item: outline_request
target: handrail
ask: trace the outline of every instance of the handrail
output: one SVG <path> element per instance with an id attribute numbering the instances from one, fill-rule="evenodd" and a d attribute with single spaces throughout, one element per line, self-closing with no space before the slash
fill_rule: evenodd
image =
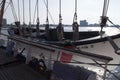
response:
<path id="1" fill-rule="evenodd" d="M 6 36 L 11 39 L 17 41 L 27 44 L 32 46 L 36 46 L 36 47 L 51 51 L 51 52 L 55 52 L 57 49 L 57 51 L 61 51 L 67 53 L 80 56 L 94 60 L 103 62 L 107 63 L 111 61 L 112 60 L 114 59 L 111 57 L 106 56 L 93 53 L 83 51 L 79 50 L 73 50 L 66 48 L 54 45 L 44 43 L 39 41 L 40 42 L 36 42 L 32 40 L 28 39 L 18 36 L 10 36 L 5 34 L 1 34 L 5 36 Z"/>

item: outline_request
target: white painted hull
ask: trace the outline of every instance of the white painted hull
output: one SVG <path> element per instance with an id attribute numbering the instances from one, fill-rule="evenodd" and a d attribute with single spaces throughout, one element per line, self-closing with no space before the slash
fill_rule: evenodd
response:
<path id="1" fill-rule="evenodd" d="M 115 53 L 113 48 L 109 42 L 110 41 L 106 41 L 102 42 L 94 43 L 83 45 L 77 46 L 79 49 L 85 51 L 94 53 L 106 56 L 112 57 L 114 59 L 109 63 L 114 64 L 119 64 L 120 62 L 120 55 L 119 55 Z M 114 39 L 114 41 L 118 46 L 119 48 L 120 46 L 120 38 L 116 38 L 118 39 Z M 114 67 L 116 66 L 112 66 L 112 68 Z"/>
<path id="2" fill-rule="evenodd" d="M 112 57 L 114 59 L 109 63 L 114 64 L 119 64 L 120 62 L 120 57 L 119 59 L 120 56 L 114 52 L 114 50 L 110 43 L 107 41 L 103 41 L 105 42 L 90 43 L 92 44 L 81 45 L 77 46 L 80 50 L 89 52 L 101 55 Z M 30 51 L 29 51 L 29 46 L 25 44 L 20 44 L 22 43 L 18 44 L 18 46 L 23 48 L 23 46 L 27 49 L 25 50 L 30 52 L 27 53 L 31 54 L 29 53 L 32 53 L 32 55 L 37 57 L 38 58 L 40 57 L 38 56 L 42 53 L 44 53 L 45 57 L 46 55 L 48 59 L 49 58 L 49 54 L 48 56 L 49 52 L 51 54 L 50 52 L 33 46 L 30 47 Z M 73 59 L 79 61 L 88 62 L 86 63 L 91 62 L 93 61 L 89 59 L 88 59 L 78 56 L 73 56 Z M 52 54 L 51 56 L 54 61 L 57 57 L 57 53 L 56 55 L 57 52 L 53 53 Z M 120 42 L 119 44 L 120 38 L 116 38 L 118 39 L 114 39 L 115 43 L 120 47 Z M 111 66 L 113 67 L 109 67 L 112 69 L 116 67 L 117 66 Z"/>

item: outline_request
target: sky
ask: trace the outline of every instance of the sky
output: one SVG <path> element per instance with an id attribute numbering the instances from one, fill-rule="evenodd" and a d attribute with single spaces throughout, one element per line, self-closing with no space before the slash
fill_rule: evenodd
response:
<path id="1" fill-rule="evenodd" d="M 99 23 L 100 21 L 100 17 L 102 14 L 103 4 L 104 0 L 78 0 L 77 3 L 77 18 L 78 24 L 80 20 L 87 20 L 89 24 Z M 64 24 L 72 24 L 73 22 L 73 18 L 75 10 L 75 0 L 61 0 L 62 2 L 62 6 L 61 4 L 62 8 L 61 7 L 62 22 Z M 120 4 L 119 6 L 120 0 L 110 0 L 110 2 L 107 15 L 111 21 L 112 21 L 116 24 L 120 24 Z M 49 14 L 49 23 L 51 24 L 55 24 L 53 23 L 58 24 L 59 22 L 59 0 L 48 0 L 49 8 L 50 13 L 52 17 L 52 20 L 50 16 Z M 46 22 L 46 8 L 44 2 L 44 0 L 39 0 L 39 14 L 40 24 L 45 24 Z M 5 11 L 4 18 L 7 18 L 7 22 L 10 24 L 14 22 L 15 22 L 15 21 L 12 14 L 11 7 L 9 6 Z M 29 13 L 29 0 L 25 0 L 23 1 L 25 1 L 25 23 L 28 24 L 30 20 Z M 36 0 L 31 0 L 31 23 L 33 23 L 34 17 L 35 8 Z M 18 1 L 20 1 L 20 17 L 21 15 L 20 20 L 22 24 L 23 21 L 23 6 L 22 2 L 23 0 L 20 0 Z M 17 0 L 13 0 L 14 5 L 16 14 L 18 18 L 18 7 Z M 8 4 L 9 0 L 7 0 L 6 7 Z M 53 18 L 54 22 L 52 21 Z M 36 18 L 34 19 L 36 20 Z M 36 21 L 34 22 L 36 23 Z M 110 24 L 109 22 L 108 24 Z"/>

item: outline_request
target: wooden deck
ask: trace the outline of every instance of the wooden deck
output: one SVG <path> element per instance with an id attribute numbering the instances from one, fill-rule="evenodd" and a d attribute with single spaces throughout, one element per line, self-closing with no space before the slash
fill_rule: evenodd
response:
<path id="1" fill-rule="evenodd" d="M 17 61 L 17 59 L 8 53 L 7 55 L 5 48 L 1 47 L 0 48 L 0 66 L 6 65 L 7 64 L 12 63 L 16 61 Z"/>
<path id="2" fill-rule="evenodd" d="M 24 64 L 20 64 L 18 65 L 11 66 L 7 67 L 4 67 L 0 68 L 0 80 L 48 80 L 46 78 L 41 75 L 39 75 L 41 74 L 37 72 L 28 66 L 29 65 Z"/>
<path id="3" fill-rule="evenodd" d="M 17 59 L 18 58 L 16 58 L 11 55 L 6 54 L 6 52 L 4 48 L 0 48 L 0 80 L 47 80 L 45 77 L 38 72 L 32 69 L 31 67 L 24 63 L 19 63 Z"/>

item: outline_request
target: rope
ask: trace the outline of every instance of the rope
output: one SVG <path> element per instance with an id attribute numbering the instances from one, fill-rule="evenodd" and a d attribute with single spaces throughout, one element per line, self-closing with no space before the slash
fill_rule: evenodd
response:
<path id="1" fill-rule="evenodd" d="M 77 22 L 77 0 L 75 0 L 75 11 L 73 19 L 73 22 Z"/>
<path id="2" fill-rule="evenodd" d="M 102 33 L 103 28 L 106 24 L 108 17 L 106 16 L 107 14 L 109 4 L 109 0 L 104 0 L 103 12 L 101 17 L 101 21 L 100 25 L 101 27 L 101 31 L 100 32 Z"/>
<path id="3" fill-rule="evenodd" d="M 104 3 L 103 12 L 102 16 L 106 16 L 107 14 L 109 4 L 109 0 L 104 0 Z"/>
<path id="4" fill-rule="evenodd" d="M 37 3 L 36 2 L 35 8 L 33 20 L 33 25 L 35 21 L 35 16 L 37 7 Z"/>
<path id="5" fill-rule="evenodd" d="M 73 40 L 76 41 L 74 40 L 79 40 L 79 26 L 77 22 L 77 0 L 75 0 L 75 13 L 74 14 L 72 28 L 73 26 Z"/>
<path id="6" fill-rule="evenodd" d="M 108 21 L 114 26 L 118 29 L 120 30 L 119 26 L 120 28 L 120 26 L 115 25 L 108 17 Z"/>
<path id="7" fill-rule="evenodd" d="M 48 0 L 47 1 L 47 9 L 46 7 L 47 11 L 47 20 L 48 18 Z"/>
<path id="8" fill-rule="evenodd" d="M 25 10 L 24 7 L 25 9 L 24 4 L 24 0 L 23 1 L 23 24 L 25 24 Z"/>
<path id="9" fill-rule="evenodd" d="M 61 12 L 61 0 L 59 0 L 59 23 L 62 23 L 62 19 Z"/>
<path id="10" fill-rule="evenodd" d="M 10 2 L 8 2 L 8 4 L 5 9 L 4 12 L 4 14 L 7 10 L 10 4 Z"/>
<path id="11" fill-rule="evenodd" d="M 29 29 L 30 37 L 32 33 L 31 26 L 31 0 L 29 0 Z"/>
<path id="12" fill-rule="evenodd" d="M 54 25 L 55 23 L 55 22 L 48 8 L 48 13 L 53 23 Z M 46 4 L 45 0 L 43 0 L 44 3 L 46 8 L 47 8 L 47 4 Z"/>
<path id="13" fill-rule="evenodd" d="M 46 17 L 47 15 L 46 19 L 46 23 L 45 28 L 47 40 L 51 39 L 50 38 L 50 35 L 49 26 L 48 13 L 48 0 L 47 1 L 47 5 L 46 10 L 47 12 Z"/>
<path id="14" fill-rule="evenodd" d="M 75 0 L 75 13 L 77 13 L 77 0 Z"/>
<path id="15" fill-rule="evenodd" d="M 14 1 L 10 0 L 11 4 L 11 7 L 12 11 L 15 21 L 18 21 L 17 16 L 15 10 L 13 3 L 13 2 Z"/>
<path id="16" fill-rule="evenodd" d="M 39 7 L 38 0 L 37 0 L 36 5 L 37 3 L 37 19 L 39 19 Z"/>
<path id="17" fill-rule="evenodd" d="M 106 69 L 106 71 L 113 75 L 116 79 L 120 80 L 120 79 L 117 75 L 113 73 L 108 69 Z M 98 61 L 92 60 L 102 68 L 105 69 L 105 67 L 97 62 Z"/>
<path id="18" fill-rule="evenodd" d="M 31 24 L 31 0 L 29 0 L 29 24 Z"/>
<path id="19" fill-rule="evenodd" d="M 2 7 L 3 1 L 0 2 L 0 7 Z"/>
<path id="20" fill-rule="evenodd" d="M 20 9 L 19 0 L 18 1 L 18 16 L 20 22 Z"/>

